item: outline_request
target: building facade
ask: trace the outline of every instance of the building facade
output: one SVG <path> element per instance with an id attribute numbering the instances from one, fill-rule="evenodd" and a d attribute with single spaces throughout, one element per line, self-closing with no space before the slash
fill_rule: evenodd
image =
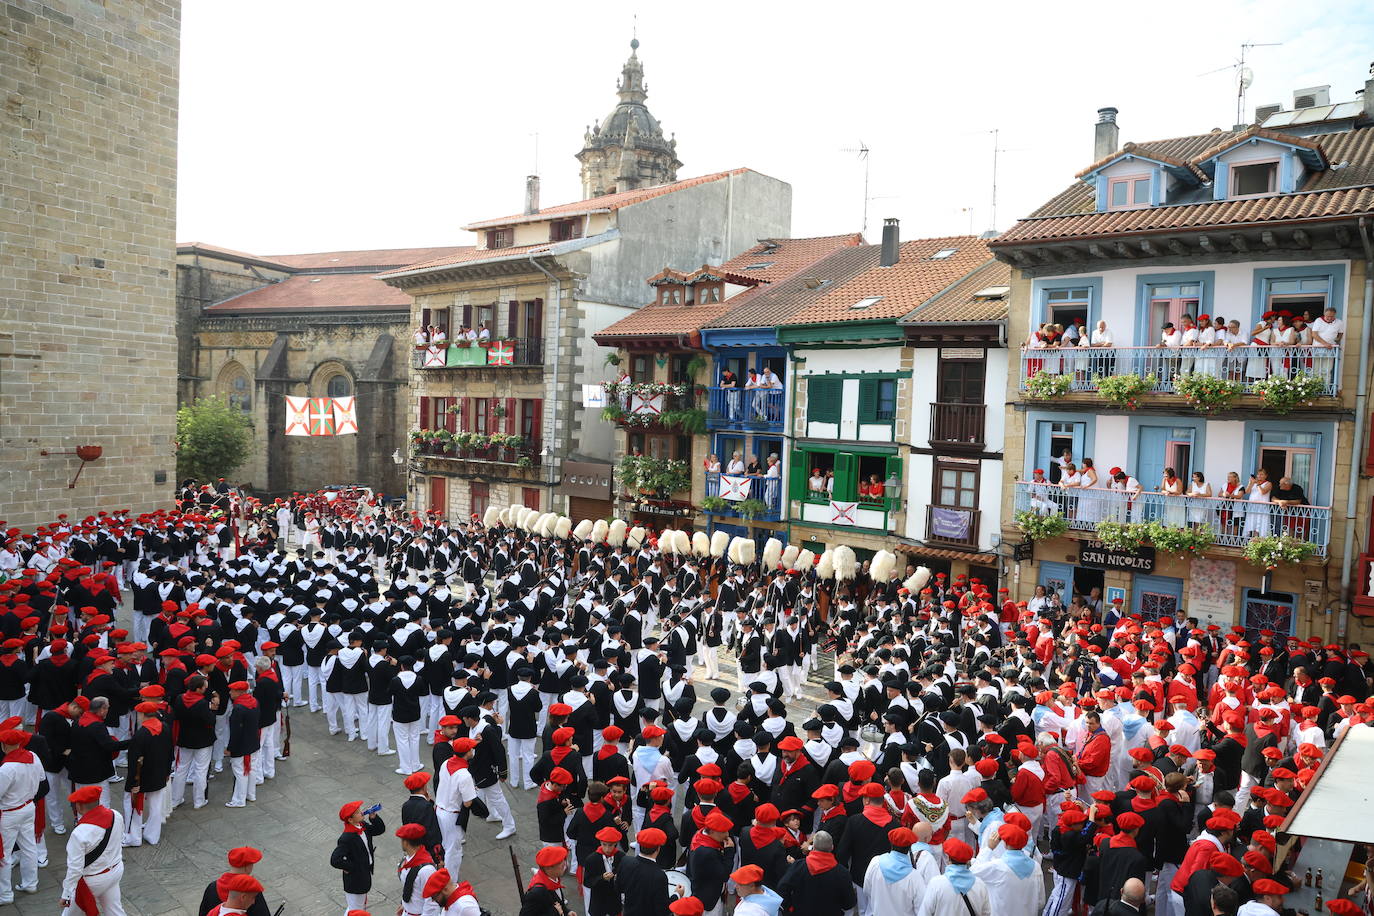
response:
<path id="1" fill-rule="evenodd" d="M 1042 585 L 1070 599 L 1077 594 L 1121 599 L 1125 610 L 1151 617 L 1185 614 L 1202 622 L 1329 638 L 1347 633 L 1345 610 L 1366 584 L 1351 585 L 1367 526 L 1355 517 L 1370 507 L 1366 470 L 1371 231 L 1374 194 L 1374 87 L 1372 80 L 1362 102 L 1278 112 L 1249 128 L 1118 147 L 1115 109 L 1101 111 L 1092 165 L 1067 189 L 991 244 L 998 257 L 1014 267 L 1008 336 L 1015 347 L 1007 389 L 1005 502 L 1016 510 L 1002 519 L 1016 557 L 1011 584 L 1022 599 Z M 1297 562 L 1263 558 L 1284 541 L 1311 545 Z M 1090 458 L 1098 486 L 1085 488 L 1079 472 Z"/>
<path id="2" fill-rule="evenodd" d="M 266 497 L 340 484 L 358 484 L 390 496 L 404 495 L 408 410 L 408 367 L 412 352 L 411 297 L 375 278 L 376 273 L 436 257 L 462 255 L 470 248 L 435 248 L 350 251 L 261 257 L 201 243 L 187 243 L 177 248 L 178 356 L 179 399 L 184 405 L 200 397 L 219 396 L 245 413 L 253 426 L 254 442 L 249 460 L 233 474 L 237 482 Z M 359 431 L 353 435 L 307 437 L 285 436 L 285 396 L 355 397 Z"/>
<path id="3" fill-rule="evenodd" d="M 174 238 L 180 3 L 173 0 L 113 0 L 100 4 L 68 0 L 9 3 L 0 35 L 0 62 L 8 108 L 0 127 L 7 153 L 3 173 L 6 201 L 0 224 L 0 513 L 9 525 L 24 527 L 51 521 L 59 512 L 78 518 L 117 506 L 139 513 L 170 505 L 173 485 L 176 388 Z M 77 447 L 99 449 L 100 457 L 85 467 Z"/>
<path id="4" fill-rule="evenodd" d="M 385 281 L 414 297 L 411 326 L 443 329 L 444 345 L 415 347 L 411 360 L 412 504 L 458 518 L 514 503 L 587 517 L 602 517 L 611 513 L 611 491 L 588 490 L 582 478 L 608 479 L 614 446 L 612 428 L 584 405 L 583 389 L 617 377 L 592 335 L 642 306 L 644 279 L 668 266 L 676 270 L 723 262 L 759 238 L 785 235 L 790 221 L 790 185 L 747 169 L 739 169 L 542 209 L 533 200 L 522 214 L 474 223 L 465 228 L 478 234 L 478 247 L 458 257 L 440 258 L 381 275 Z M 563 461 L 576 463 L 578 472 L 565 481 Z"/>

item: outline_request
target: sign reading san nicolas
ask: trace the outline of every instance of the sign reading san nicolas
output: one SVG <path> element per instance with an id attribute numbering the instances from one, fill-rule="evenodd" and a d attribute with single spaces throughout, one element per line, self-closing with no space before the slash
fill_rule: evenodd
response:
<path id="1" fill-rule="evenodd" d="M 1127 551 L 1120 550 L 1107 546 L 1098 540 L 1080 541 L 1079 556 L 1079 565 L 1099 569 L 1129 570 L 1134 572 L 1149 573 L 1153 572 L 1155 561 L 1155 549 L 1150 546 L 1143 546 Z"/>

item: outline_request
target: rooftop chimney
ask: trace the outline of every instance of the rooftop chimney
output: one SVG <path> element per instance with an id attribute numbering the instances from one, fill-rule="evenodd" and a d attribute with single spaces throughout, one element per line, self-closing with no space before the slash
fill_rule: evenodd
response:
<path id="1" fill-rule="evenodd" d="M 1119 129 L 1116 122 L 1118 109 L 1114 107 L 1105 107 L 1098 110 L 1098 121 L 1095 126 L 1094 155 L 1094 161 L 1098 161 L 1116 152 L 1119 147 Z"/>
<path id="2" fill-rule="evenodd" d="M 1366 83 L 1362 96 L 1364 117 L 1368 120 L 1374 120 L 1374 63 L 1371 63 L 1370 68 L 1369 78 Z"/>
<path id="3" fill-rule="evenodd" d="M 885 218 L 883 226 L 880 262 L 880 267 L 892 267 L 899 261 L 899 220 L 895 218 Z"/>
<path id="4" fill-rule="evenodd" d="M 524 214 L 529 215 L 536 213 L 540 208 L 539 198 L 540 196 L 540 178 L 536 175 L 528 175 L 526 185 Z"/>

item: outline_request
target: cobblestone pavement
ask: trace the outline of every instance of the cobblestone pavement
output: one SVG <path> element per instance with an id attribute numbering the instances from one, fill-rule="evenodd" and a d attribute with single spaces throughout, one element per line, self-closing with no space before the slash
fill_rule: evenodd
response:
<path id="1" fill-rule="evenodd" d="M 395 770 L 397 758 L 375 756 L 361 741 L 348 743 L 343 735 L 330 736 L 321 716 L 293 708 L 292 757 L 278 763 L 277 777 L 257 788 L 257 801 L 242 809 L 225 809 L 233 778 L 226 772 L 211 780 L 208 806 L 191 811 L 189 800 L 171 816 L 158 846 L 124 850 L 123 905 L 129 916 L 194 916 L 206 884 L 224 870 L 227 849 L 244 844 L 259 847 L 265 855 L 254 871 L 266 887 L 265 898 L 274 912 L 284 903 L 283 916 L 341 916 L 345 913 L 340 876 L 327 862 L 341 829 L 336 813 L 342 803 L 355 799 L 382 803 L 386 834 L 378 838 L 374 888 L 368 901 L 372 916 L 392 916 L 398 908 L 400 889 L 394 872 L 400 858 L 399 842 L 393 835 L 406 792 Z M 471 882 L 482 904 L 498 916 L 515 916 L 520 906 L 507 844 L 513 843 L 527 881 L 537 846 L 533 791 L 507 789 L 519 831 L 511 840 L 494 841 L 500 825 L 474 821 L 467 838 L 460 878 Z M 41 870 L 38 894 L 17 893 L 14 906 L 0 907 L 0 915 L 49 916 L 56 913 L 65 867 L 65 837 L 48 832 L 49 865 Z M 709 705 L 709 689 L 720 684 L 734 691 L 737 677 L 732 658 L 722 651 L 720 679 L 695 682 L 701 709 Z M 803 701 L 791 701 L 805 714 L 822 701 L 824 677 L 813 673 Z M 583 905 L 573 877 L 565 878 L 569 899 L 580 912 Z M 122 806 L 122 782 L 111 786 L 115 808 Z M 430 746 L 422 741 L 421 760 L 429 766 Z"/>

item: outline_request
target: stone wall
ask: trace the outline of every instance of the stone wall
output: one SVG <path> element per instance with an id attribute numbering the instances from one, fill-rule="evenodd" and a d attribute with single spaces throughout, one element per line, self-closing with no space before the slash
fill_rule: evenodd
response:
<path id="1" fill-rule="evenodd" d="M 0 79 L 5 103 L 0 124 L 6 155 L 0 177 L 6 192 L 0 215 L 0 513 L 9 525 L 26 526 L 51 521 L 58 512 L 80 517 L 113 507 L 145 512 L 172 503 L 176 393 L 174 239 L 180 4 L 174 0 L 10 0 L 0 30 Z M 85 444 L 102 446 L 102 458 L 85 469 L 74 490 L 67 487 L 80 465 L 76 456 L 59 454 Z"/>

